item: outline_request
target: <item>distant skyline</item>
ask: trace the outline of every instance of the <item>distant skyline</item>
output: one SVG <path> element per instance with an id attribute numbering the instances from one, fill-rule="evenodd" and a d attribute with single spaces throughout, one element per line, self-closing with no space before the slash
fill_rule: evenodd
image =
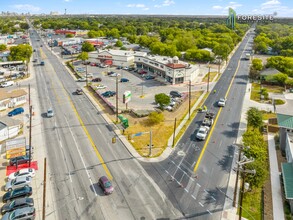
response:
<path id="1" fill-rule="evenodd" d="M 93 0 L 51 0 L 47 1 L 39 0 L 11 0 L 7 1 L 1 0 L 1 12 L 8 12 L 37 14 L 49 14 L 52 12 L 57 12 L 60 14 L 64 14 L 66 8 L 66 14 L 142 14 L 179 15 L 227 15 L 229 7 L 233 8 L 237 14 L 276 14 L 280 17 L 293 17 L 293 0 L 240 0 L 236 1 L 218 0 L 210 0 L 208 1 L 198 0 L 122 0 L 95 1 Z"/>

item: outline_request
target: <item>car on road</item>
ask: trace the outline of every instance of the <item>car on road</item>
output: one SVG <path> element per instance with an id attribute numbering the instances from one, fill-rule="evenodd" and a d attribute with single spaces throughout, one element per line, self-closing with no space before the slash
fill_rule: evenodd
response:
<path id="1" fill-rule="evenodd" d="M 155 76 L 150 75 L 146 75 L 144 78 L 147 80 L 155 79 Z"/>
<path id="2" fill-rule="evenodd" d="M 114 91 L 107 91 L 103 93 L 102 92 L 102 96 L 107 97 L 111 97 L 115 95 L 117 93 Z"/>
<path id="3" fill-rule="evenodd" d="M 120 81 L 121 82 L 129 82 L 129 79 L 125 78 L 121 78 Z"/>
<path id="4" fill-rule="evenodd" d="M 25 155 L 24 155 L 16 157 L 10 159 L 9 164 L 11 166 L 13 166 L 17 164 L 19 165 L 20 164 L 25 164 L 29 162 L 29 155 L 27 154 Z"/>
<path id="5" fill-rule="evenodd" d="M 22 169 L 21 169 L 17 171 L 12 173 L 8 176 L 8 180 L 12 180 L 18 177 L 24 176 L 33 177 L 35 176 L 35 169 L 31 168 L 24 168 Z"/>
<path id="6" fill-rule="evenodd" d="M 5 191 L 9 191 L 20 188 L 26 186 L 30 186 L 31 184 L 32 177 L 24 176 L 19 176 L 21 177 L 16 177 L 16 178 L 11 180 L 6 183 L 5 187 Z"/>
<path id="7" fill-rule="evenodd" d="M 7 201 L 11 201 L 17 198 L 19 198 L 28 197 L 32 195 L 32 187 L 24 186 L 26 187 L 19 188 L 5 193 L 2 198 L 3 203 L 6 203 Z"/>
<path id="8" fill-rule="evenodd" d="M 96 87 L 96 89 L 104 89 L 108 87 L 102 84 L 97 84 Z"/>
<path id="9" fill-rule="evenodd" d="M 171 97 L 177 97 L 181 98 L 182 96 L 182 94 L 178 91 L 170 91 L 170 93 L 169 93 Z"/>
<path id="10" fill-rule="evenodd" d="M 113 72 L 113 73 L 108 76 L 112 77 L 116 77 L 121 75 L 118 73 Z"/>
<path id="11" fill-rule="evenodd" d="M 80 77 L 82 78 L 79 78 L 75 81 L 80 82 L 86 82 L 87 79 L 84 77 Z"/>
<path id="12" fill-rule="evenodd" d="M 207 126 L 201 126 L 198 131 L 196 135 L 196 138 L 199 140 L 205 140 L 207 136 L 209 129 Z"/>
<path id="13" fill-rule="evenodd" d="M 112 184 L 106 176 L 103 176 L 99 178 L 98 184 L 102 189 L 105 195 L 112 194 L 114 190 L 114 186 L 113 188 Z"/>
<path id="14" fill-rule="evenodd" d="M 18 198 L 20 199 L 16 199 L 10 202 L 5 204 L 1 209 L 1 214 L 4 215 L 5 213 L 13 211 L 13 210 L 22 208 L 27 207 L 32 207 L 34 206 L 34 202 L 33 198 Z"/>
<path id="15" fill-rule="evenodd" d="M 14 85 L 14 81 L 7 81 L 5 82 L 0 84 L 0 87 L 5 88 L 6 87 L 13 86 Z"/>
<path id="16" fill-rule="evenodd" d="M 202 123 L 203 126 L 206 126 L 211 127 L 212 126 L 214 121 L 213 120 L 212 118 L 207 118 L 205 117 Z"/>
<path id="17" fill-rule="evenodd" d="M 47 117 L 49 118 L 54 116 L 54 112 L 52 108 L 49 108 L 47 111 Z"/>
<path id="18" fill-rule="evenodd" d="M 8 115 L 10 117 L 20 114 L 24 112 L 24 109 L 21 107 L 17 108 L 16 108 L 9 112 Z"/>
<path id="19" fill-rule="evenodd" d="M 35 208 L 33 207 L 26 207 L 18 209 L 17 209 L 11 212 L 7 212 L 2 218 L 2 220 L 34 220 L 35 218 Z"/>
<path id="20" fill-rule="evenodd" d="M 226 99 L 225 98 L 221 98 L 218 102 L 218 107 L 224 107 L 226 102 Z"/>
<path id="21" fill-rule="evenodd" d="M 101 82 L 103 80 L 101 78 L 97 77 L 98 78 L 94 78 L 90 81 L 95 82 Z"/>
<path id="22" fill-rule="evenodd" d="M 78 89 L 80 88 L 76 89 L 75 93 L 78 95 L 82 95 L 83 93 L 82 89 Z"/>

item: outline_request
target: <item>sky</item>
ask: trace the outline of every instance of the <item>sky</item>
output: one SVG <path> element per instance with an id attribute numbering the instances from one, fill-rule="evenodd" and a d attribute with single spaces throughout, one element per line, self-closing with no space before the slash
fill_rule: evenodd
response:
<path id="1" fill-rule="evenodd" d="M 274 14 L 280 17 L 293 17 L 293 0 L 231 0 L 233 1 L 225 0 L 108 0 L 104 1 L 98 0 L 7 0 L 0 0 L 0 11 L 8 12 L 39 14 L 48 14 L 51 12 L 59 12 L 59 14 L 64 14 L 66 9 L 66 14 L 146 14 L 153 15 L 157 14 L 164 15 L 227 15 L 229 6 L 236 11 L 236 14 L 249 15 L 261 15 Z"/>

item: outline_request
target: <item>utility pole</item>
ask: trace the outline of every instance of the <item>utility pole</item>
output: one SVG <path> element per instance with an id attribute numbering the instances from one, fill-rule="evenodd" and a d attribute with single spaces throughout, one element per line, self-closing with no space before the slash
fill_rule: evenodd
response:
<path id="1" fill-rule="evenodd" d="M 44 159 L 44 175 L 43 190 L 43 207 L 42 216 L 42 220 L 45 220 L 46 204 L 45 205 L 46 201 L 46 156 Z"/>
<path id="2" fill-rule="evenodd" d="M 149 156 L 151 156 L 152 152 L 152 131 L 150 128 L 150 138 L 149 151 Z"/>
<path id="3" fill-rule="evenodd" d="M 87 67 L 87 63 L 85 63 L 86 67 L 86 88 L 88 85 L 88 74 Z"/>
<path id="4" fill-rule="evenodd" d="M 190 116 L 191 104 L 191 80 L 189 80 L 189 118 L 190 120 Z"/>
<path id="5" fill-rule="evenodd" d="M 116 123 L 118 123 L 118 74 L 116 74 Z"/>
<path id="6" fill-rule="evenodd" d="M 30 84 L 28 85 L 29 99 L 29 106 L 31 106 L 31 102 L 30 91 Z"/>
<path id="7" fill-rule="evenodd" d="M 31 146 L 32 142 L 31 144 L 32 140 L 31 141 L 32 137 L 32 133 L 31 135 L 32 131 L 32 105 L 30 105 L 30 110 L 29 117 L 30 115 L 30 119 L 29 123 L 30 121 L 29 132 L 29 167 L 31 167 L 31 158 L 32 160 L 31 155 Z"/>
<path id="8" fill-rule="evenodd" d="M 172 146 L 173 148 L 175 144 L 175 140 L 176 126 L 176 119 L 177 121 L 176 117 L 174 123 L 174 127 L 173 140 Z"/>
<path id="9" fill-rule="evenodd" d="M 210 74 L 210 64 L 208 64 L 208 79 L 207 88 L 207 92 L 209 92 L 209 88 Z"/>

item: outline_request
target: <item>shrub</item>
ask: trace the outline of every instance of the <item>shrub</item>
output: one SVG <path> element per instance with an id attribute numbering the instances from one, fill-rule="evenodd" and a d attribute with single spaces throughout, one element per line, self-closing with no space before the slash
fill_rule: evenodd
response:
<path id="1" fill-rule="evenodd" d="M 153 124 L 158 124 L 163 121 L 164 121 L 164 115 L 161 113 L 155 112 L 153 112 L 149 114 L 148 119 L 150 124 L 155 125 Z"/>

